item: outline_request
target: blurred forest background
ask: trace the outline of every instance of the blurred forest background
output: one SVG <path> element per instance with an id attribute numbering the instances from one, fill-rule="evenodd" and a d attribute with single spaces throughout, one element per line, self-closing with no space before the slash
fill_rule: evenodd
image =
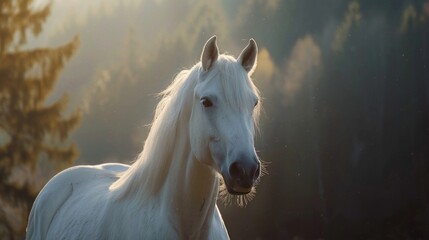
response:
<path id="1" fill-rule="evenodd" d="M 229 206 L 220 208 L 232 239 L 429 239 L 429 1 L 425 0 L 342 0 L 311 1 L 307 0 L 204 0 L 200 1 L 144 0 L 94 0 L 88 1 L 0 0 L 0 239 L 21 239 L 25 234 L 26 218 L 36 195 L 49 178 L 62 169 L 75 164 L 95 164 L 114 161 L 129 163 L 138 155 L 145 139 L 157 100 L 155 96 L 169 84 L 177 72 L 198 62 L 203 43 L 212 35 L 217 34 L 220 50 L 237 56 L 250 37 L 254 37 L 259 46 L 258 66 L 254 75 L 255 83 L 262 91 L 264 110 L 261 121 L 261 133 L 257 138 L 257 148 L 262 159 L 269 162 L 269 175 L 263 177 L 254 200 L 244 208 Z"/>

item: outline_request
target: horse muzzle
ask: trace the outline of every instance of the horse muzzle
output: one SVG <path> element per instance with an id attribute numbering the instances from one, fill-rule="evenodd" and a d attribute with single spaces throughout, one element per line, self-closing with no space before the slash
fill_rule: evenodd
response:
<path id="1" fill-rule="evenodd" d="M 258 179 L 260 175 L 260 162 L 256 156 L 250 159 L 239 159 L 231 163 L 226 172 L 225 170 L 222 174 L 225 184 L 229 193 L 236 195 L 240 195 L 247 194 L 251 191 L 255 183 Z"/>

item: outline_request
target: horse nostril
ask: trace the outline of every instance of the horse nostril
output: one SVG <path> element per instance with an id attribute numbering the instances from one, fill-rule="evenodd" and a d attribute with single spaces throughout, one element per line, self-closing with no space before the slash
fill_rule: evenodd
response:
<path id="1" fill-rule="evenodd" d="M 233 163 L 232 163 L 229 168 L 229 175 L 233 178 L 242 179 L 242 180 L 246 179 L 251 180 L 257 180 L 260 174 L 260 163 L 250 165 L 246 167 L 246 166 L 239 162 L 241 161 L 237 161 Z"/>
<path id="2" fill-rule="evenodd" d="M 231 164 L 229 168 L 229 175 L 233 178 L 240 178 L 243 174 L 244 176 L 244 170 L 240 165 L 238 162 L 235 162 Z"/>

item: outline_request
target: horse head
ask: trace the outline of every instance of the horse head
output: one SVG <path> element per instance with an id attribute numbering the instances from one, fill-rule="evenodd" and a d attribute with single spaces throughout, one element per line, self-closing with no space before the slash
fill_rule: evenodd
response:
<path id="1" fill-rule="evenodd" d="M 220 55 L 216 42 L 216 35 L 206 42 L 201 55 L 201 65 L 198 82 L 194 89 L 192 111 L 190 119 L 190 137 L 192 151 L 197 159 L 209 165 L 222 175 L 224 182 L 229 193 L 236 195 L 248 194 L 253 188 L 260 175 L 261 165 L 254 148 L 254 136 L 259 110 L 259 94 L 250 77 L 255 68 L 258 49 L 255 42 L 252 38 L 237 59 L 226 55 Z"/>

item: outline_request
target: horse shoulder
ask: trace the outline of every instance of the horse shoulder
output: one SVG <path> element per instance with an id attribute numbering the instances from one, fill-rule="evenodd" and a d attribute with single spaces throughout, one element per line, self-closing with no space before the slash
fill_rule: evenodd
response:
<path id="1" fill-rule="evenodd" d="M 56 175 L 46 184 L 37 197 L 33 205 L 29 218 L 29 223 L 27 229 L 27 239 L 46 239 L 50 227 L 55 217 L 63 206 L 73 195 L 82 194 L 80 188 L 94 182 L 101 177 L 109 177 L 114 178 L 118 172 L 126 170 L 129 166 L 121 164 L 102 164 L 104 165 L 92 166 L 78 166 L 72 167 L 61 172 Z"/>

